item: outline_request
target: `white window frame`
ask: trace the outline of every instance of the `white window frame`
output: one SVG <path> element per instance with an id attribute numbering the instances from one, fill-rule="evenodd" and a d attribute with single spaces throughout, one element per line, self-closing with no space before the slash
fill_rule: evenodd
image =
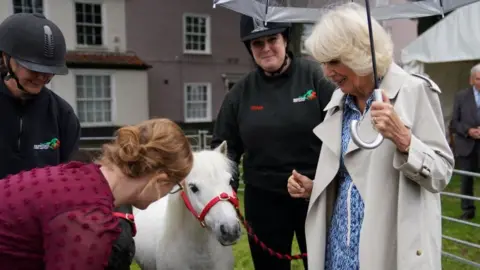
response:
<path id="1" fill-rule="evenodd" d="M 103 0 L 76 0 L 72 1 L 73 14 L 75 37 L 75 43 L 77 47 L 81 49 L 86 48 L 105 48 L 108 46 L 106 36 L 107 38 L 106 29 L 107 31 L 106 22 L 106 16 L 105 5 Z M 82 44 L 78 43 L 78 33 L 76 28 L 77 28 L 78 23 L 76 19 L 76 5 L 77 3 L 82 4 L 89 4 L 93 5 L 97 4 L 100 5 L 101 11 L 101 16 L 102 24 L 101 22 L 102 36 L 101 34 L 102 40 L 102 44 L 98 45 L 88 44 Z M 100 26 L 100 24 L 88 24 L 87 26 L 91 25 L 92 26 Z M 84 23 L 80 24 L 84 26 Z"/>
<path id="2" fill-rule="evenodd" d="M 307 55 L 308 54 L 309 54 L 308 50 L 306 49 L 304 44 L 306 39 L 311 33 L 305 33 L 305 25 L 311 25 L 311 30 L 313 30 L 314 24 L 312 23 L 305 23 L 303 24 L 302 25 L 302 29 L 301 42 L 300 46 L 301 54 Z"/>
<path id="3" fill-rule="evenodd" d="M 187 83 L 184 83 L 184 117 L 185 123 L 194 123 L 211 122 L 212 120 L 212 88 L 211 83 L 205 82 L 191 82 Z M 189 118 L 188 116 L 187 103 L 189 103 L 187 92 L 189 86 L 192 87 L 202 86 L 206 86 L 207 92 L 207 108 L 206 117 L 204 118 Z"/>
<path id="4" fill-rule="evenodd" d="M 117 114 L 116 113 L 116 96 L 115 77 L 113 72 L 93 70 L 75 70 L 73 76 L 74 83 L 75 109 L 77 115 L 79 114 L 77 105 L 78 103 L 77 93 L 78 89 L 77 88 L 77 84 L 76 80 L 77 76 L 110 76 L 110 91 L 111 99 L 110 97 L 111 103 L 111 122 L 80 122 L 81 127 L 103 127 L 114 126 L 116 121 Z"/>
<path id="5" fill-rule="evenodd" d="M 232 89 L 234 86 L 244 75 L 243 73 L 224 73 L 221 75 L 224 83 L 225 91 L 226 92 L 230 91 L 231 89 L 228 84 L 232 84 Z"/>
<path id="6" fill-rule="evenodd" d="M 211 32 L 211 16 L 207 14 L 206 14 L 184 13 L 182 19 L 182 26 L 183 50 L 184 54 L 199 54 L 203 55 L 207 54 L 211 54 L 211 39 L 212 41 Z M 187 17 L 198 17 L 203 18 L 207 21 L 205 26 L 206 28 L 205 49 L 204 51 L 196 50 L 187 50 L 186 47 L 187 42 L 186 41 L 186 21 Z"/>
<path id="7" fill-rule="evenodd" d="M 25 13 L 25 2 L 33 2 L 33 0 L 21 0 L 22 2 L 22 12 L 20 13 Z M 38 13 L 45 14 L 45 1 L 41 0 L 35 0 L 37 1 L 41 1 L 42 7 L 42 12 L 35 12 Z M 16 13 L 15 12 L 15 9 L 14 0 L 11 0 L 12 6 L 12 14 Z M 32 12 L 27 12 L 30 13 L 34 13 Z"/>

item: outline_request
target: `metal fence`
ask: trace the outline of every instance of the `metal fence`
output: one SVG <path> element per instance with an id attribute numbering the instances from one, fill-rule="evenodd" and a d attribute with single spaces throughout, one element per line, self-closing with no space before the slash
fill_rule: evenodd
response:
<path id="1" fill-rule="evenodd" d="M 475 262 L 462 257 L 442 250 L 442 255 L 457 261 L 480 269 L 480 263 Z M 442 238 L 468 247 L 476 249 L 480 249 L 480 245 L 456 238 L 442 234 Z M 455 218 L 449 217 L 442 215 L 442 219 L 465 225 L 467 226 L 471 226 L 476 228 L 480 228 L 480 224 L 466 221 Z M 461 199 L 462 198 L 469 199 L 477 201 L 480 201 L 480 197 L 469 196 L 448 192 L 441 192 L 441 195 L 446 196 L 453 197 Z M 461 175 L 471 176 L 480 178 L 480 173 L 471 172 L 467 171 L 459 170 L 454 170 L 454 174 Z"/>
<path id="2" fill-rule="evenodd" d="M 187 133 L 186 136 L 189 140 L 191 144 L 193 150 L 196 151 L 206 149 L 210 149 L 210 143 L 212 138 L 212 134 L 209 134 L 208 130 L 198 130 L 192 133 Z M 102 143 L 104 142 L 108 142 L 114 139 L 114 137 L 82 137 L 79 141 L 88 142 L 98 142 Z M 100 146 L 91 147 L 87 146 L 82 146 L 79 150 L 86 151 L 96 151 L 100 150 Z"/>
<path id="3" fill-rule="evenodd" d="M 206 130 L 199 130 L 195 133 L 191 134 L 186 134 L 186 136 L 190 141 L 193 151 L 197 151 L 205 149 L 210 149 L 210 144 L 212 137 L 212 135 Z"/>

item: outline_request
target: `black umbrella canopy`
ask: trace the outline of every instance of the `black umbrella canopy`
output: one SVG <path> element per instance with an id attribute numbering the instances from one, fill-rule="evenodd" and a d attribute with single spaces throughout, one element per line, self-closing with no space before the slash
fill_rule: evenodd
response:
<path id="1" fill-rule="evenodd" d="M 317 21 L 322 12 L 321 8 L 353 1 L 351 0 L 213 0 L 214 7 L 220 6 L 252 17 L 266 22 L 271 21 L 301 23 L 305 23 Z M 427 16 L 440 15 L 453 10 L 459 7 L 480 1 L 480 0 L 410 0 L 404 3 L 396 4 L 389 0 L 370 0 L 369 4 L 372 16 L 378 20 L 405 19 L 423 17 Z M 352 0 L 355 2 L 365 5 L 365 0 Z"/>

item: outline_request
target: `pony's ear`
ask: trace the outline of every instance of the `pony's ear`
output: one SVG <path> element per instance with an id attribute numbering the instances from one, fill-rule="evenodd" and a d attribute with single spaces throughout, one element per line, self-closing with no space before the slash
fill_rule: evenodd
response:
<path id="1" fill-rule="evenodd" d="M 224 140 L 219 146 L 214 149 L 214 151 L 220 152 L 221 153 L 225 155 L 227 155 L 228 151 L 227 153 L 227 141 Z"/>

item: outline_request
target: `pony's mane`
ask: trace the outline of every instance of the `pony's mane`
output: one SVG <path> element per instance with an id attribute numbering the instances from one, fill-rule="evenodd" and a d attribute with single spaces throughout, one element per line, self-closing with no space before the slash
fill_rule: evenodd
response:
<path id="1" fill-rule="evenodd" d="M 222 168 L 233 176 L 236 171 L 236 167 L 234 162 L 230 160 L 227 156 L 217 151 L 211 150 L 200 150 L 193 153 L 194 156 L 193 161 L 193 167 L 190 173 L 187 177 L 187 182 L 190 177 L 194 177 L 199 174 L 204 174 L 205 172 L 214 173 L 220 171 L 224 171 L 218 169 Z"/>

